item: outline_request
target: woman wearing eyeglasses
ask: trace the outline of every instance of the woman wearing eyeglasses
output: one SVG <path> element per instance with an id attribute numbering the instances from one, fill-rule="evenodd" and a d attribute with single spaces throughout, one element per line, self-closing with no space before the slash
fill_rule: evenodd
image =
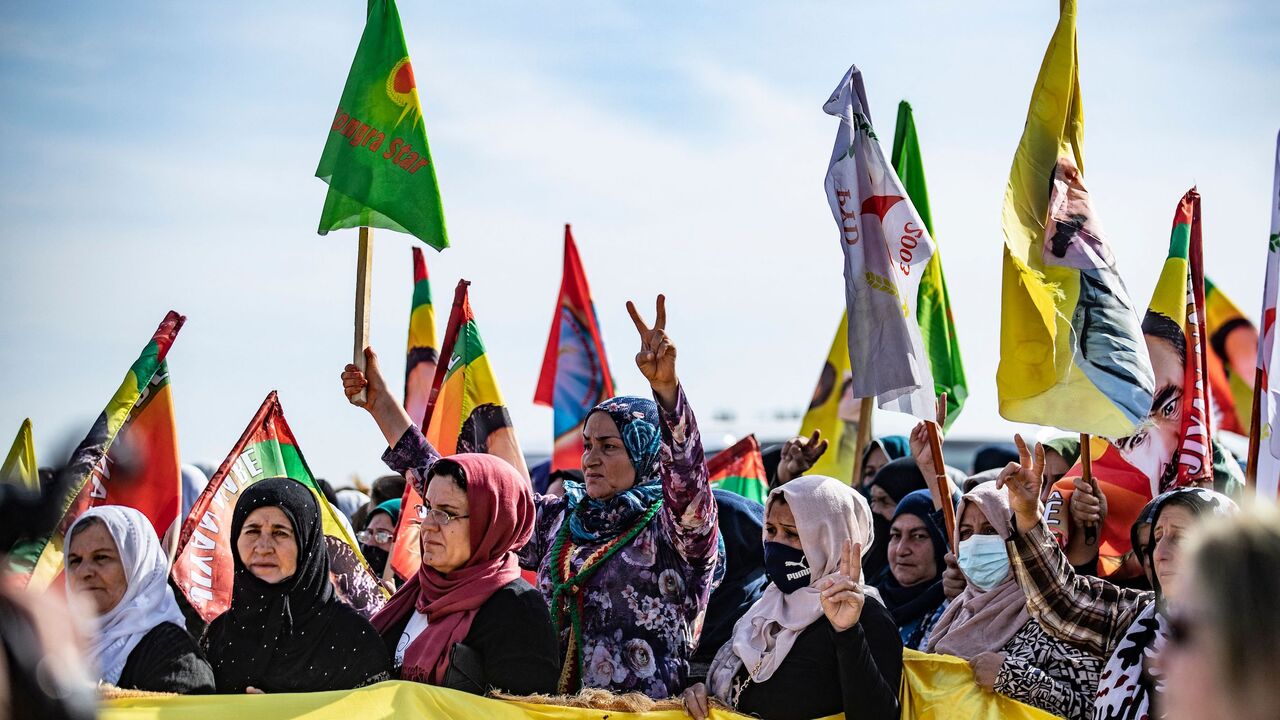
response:
<path id="1" fill-rule="evenodd" d="M 379 504 L 367 517 L 365 527 L 357 533 L 356 537 L 360 544 L 360 549 L 373 572 L 379 577 L 383 577 L 396 537 L 396 530 L 401 510 L 401 498 L 396 498 Z M 397 576 L 397 582 L 405 579 Z"/>
<path id="2" fill-rule="evenodd" d="M 558 648 L 547 607 L 539 592 L 521 578 L 516 551 L 528 541 L 533 529 L 535 511 L 530 486 L 510 464 L 490 454 L 459 454 L 437 461 L 429 471 L 423 503 L 411 509 L 421 521 L 419 539 L 422 557 L 421 566 L 371 621 L 385 643 L 397 677 L 482 695 L 495 690 L 516 694 L 551 693 L 559 673 Z"/>
<path id="3" fill-rule="evenodd" d="M 650 328 L 630 302 L 627 306 L 642 342 L 635 364 L 649 382 L 654 399 L 628 396 L 611 398 L 591 409 L 584 422 L 583 483 L 567 482 L 564 497 L 537 496 L 536 525 L 519 555 L 522 566 L 538 571 L 538 587 L 554 621 L 562 667 L 556 690 L 570 694 L 585 686 L 664 699 L 682 691 L 716 574 L 724 573 L 717 523 L 717 507 L 711 490 L 697 421 L 676 375 L 676 349 L 666 333 L 665 297 L 659 295 L 655 324 Z M 366 350 L 369 365 L 364 373 L 349 364 L 342 375 L 345 394 L 352 402 L 362 389 L 368 394 L 358 405 L 369 411 L 390 445 L 382 459 L 417 485 L 437 472 L 438 455 L 390 393 L 371 350 Z M 446 553 L 444 546 L 423 541 L 424 552 Z M 451 510 L 438 503 L 429 503 L 433 509 Z"/>

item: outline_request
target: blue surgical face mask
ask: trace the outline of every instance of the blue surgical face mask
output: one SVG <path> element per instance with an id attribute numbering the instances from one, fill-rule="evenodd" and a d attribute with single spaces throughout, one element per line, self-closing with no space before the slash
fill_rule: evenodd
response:
<path id="1" fill-rule="evenodd" d="M 811 571 L 803 551 L 778 542 L 764 542 L 764 563 L 765 573 L 769 580 L 785 594 L 789 594 L 808 585 L 811 577 Z"/>
<path id="2" fill-rule="evenodd" d="M 990 590 L 1006 578 L 1010 570 L 1010 564 L 1004 540 L 997 535 L 981 535 L 975 534 L 959 543 L 957 560 L 960 568 L 970 583 L 985 591 Z"/>

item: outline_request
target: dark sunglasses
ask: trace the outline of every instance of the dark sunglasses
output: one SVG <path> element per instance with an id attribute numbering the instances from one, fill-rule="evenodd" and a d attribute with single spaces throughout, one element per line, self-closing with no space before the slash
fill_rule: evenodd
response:
<path id="1" fill-rule="evenodd" d="M 1173 613 L 1167 618 L 1168 633 L 1167 637 L 1169 645 L 1181 649 L 1185 649 L 1193 642 L 1197 633 L 1196 628 L 1197 623 L 1191 618 L 1183 614 Z"/>

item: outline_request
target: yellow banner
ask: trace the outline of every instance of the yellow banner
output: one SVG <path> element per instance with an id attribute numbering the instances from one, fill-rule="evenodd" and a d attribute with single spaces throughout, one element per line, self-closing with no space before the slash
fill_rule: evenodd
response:
<path id="1" fill-rule="evenodd" d="M 102 720 L 239 720 L 243 718 L 260 718 L 312 720 L 378 720 L 396 718 L 482 718 L 492 720 L 689 720 L 680 708 L 645 712 L 624 712 L 505 701 L 410 682 L 392 681 L 353 691 L 266 695 L 150 696 L 105 701 L 98 716 Z M 902 720 L 949 720 L 956 717 L 971 720 L 1050 720 L 1055 716 L 977 687 L 966 660 L 905 650 L 904 655 L 902 706 Z M 731 712 L 713 709 L 712 718 L 727 720 L 745 717 Z"/>

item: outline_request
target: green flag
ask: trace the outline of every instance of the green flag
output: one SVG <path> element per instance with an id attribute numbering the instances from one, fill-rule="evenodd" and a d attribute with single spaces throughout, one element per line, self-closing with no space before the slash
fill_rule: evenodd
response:
<path id="1" fill-rule="evenodd" d="M 398 13 L 394 0 L 371 0 L 366 24 L 316 174 L 330 185 L 318 230 L 321 236 L 335 229 L 366 226 L 386 228 L 411 234 L 438 250 L 449 246 L 434 164 L 431 157 L 418 94 Z"/>
<path id="2" fill-rule="evenodd" d="M 936 394 L 947 393 L 946 428 L 950 426 L 959 413 L 967 396 L 967 389 L 953 316 L 941 264 L 940 252 L 937 248 L 926 267 L 918 290 L 917 318 L 923 341 L 929 356 Z M 930 236 L 937 242 L 932 223 L 922 159 L 910 104 L 903 100 L 899 106 L 891 162 Z"/>

